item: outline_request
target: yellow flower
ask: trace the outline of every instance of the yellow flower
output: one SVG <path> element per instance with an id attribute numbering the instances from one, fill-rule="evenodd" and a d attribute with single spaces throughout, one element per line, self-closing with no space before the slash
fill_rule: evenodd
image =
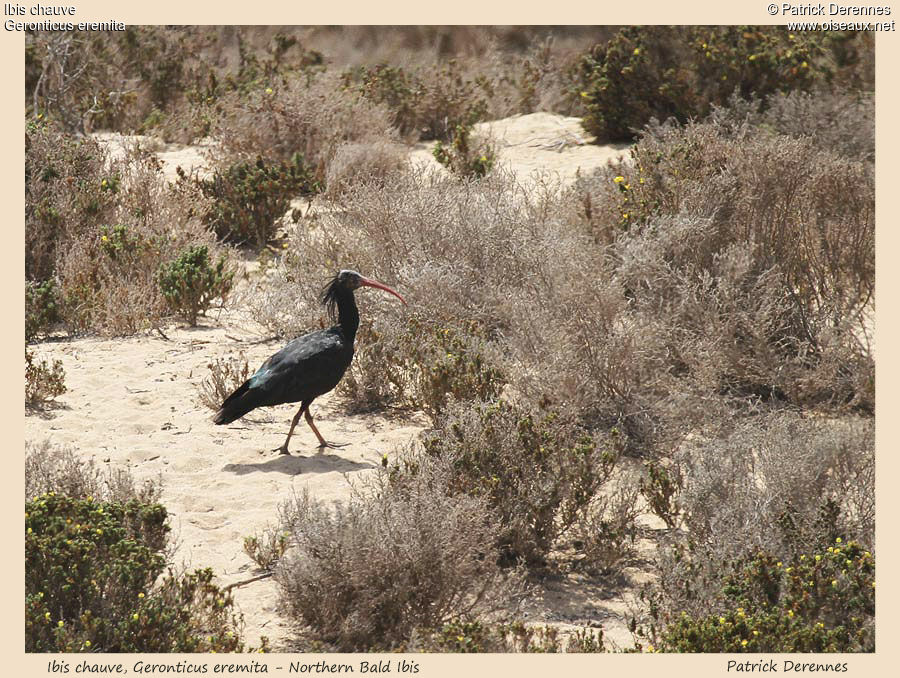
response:
<path id="1" fill-rule="evenodd" d="M 837 537 L 835 541 L 839 544 L 842 543 L 842 539 L 839 537 Z"/>
<path id="2" fill-rule="evenodd" d="M 800 555 L 800 560 L 803 561 L 805 560 L 806 556 L 804 555 Z"/>
<path id="3" fill-rule="evenodd" d="M 133 621 L 138 621 L 139 617 L 140 616 L 136 613 L 134 613 L 132 617 Z"/>
<path id="4" fill-rule="evenodd" d="M 625 189 L 628 190 L 630 189 L 630 184 L 628 183 L 627 182 L 624 186 Z"/>
<path id="5" fill-rule="evenodd" d="M 821 555 L 817 554 L 816 556 L 815 554 L 815 560 L 816 562 L 820 562 L 821 560 Z"/>
<path id="6" fill-rule="evenodd" d="M 581 97 L 586 98 L 589 96 L 587 91 L 582 91 L 580 94 Z"/>
<path id="7" fill-rule="evenodd" d="M 749 61 L 754 61 L 756 57 L 756 55 L 750 55 L 748 58 Z"/>
<path id="8" fill-rule="evenodd" d="M 143 599 L 145 596 L 146 595 L 142 592 L 141 591 L 138 595 L 138 596 L 139 599 Z"/>
<path id="9" fill-rule="evenodd" d="M 804 68 L 808 68 L 808 63 L 805 61 L 804 60 L 801 64 L 801 68 L 806 69 Z"/>
<path id="10" fill-rule="evenodd" d="M 273 89 L 271 87 L 267 87 L 265 91 L 267 95 L 268 94 L 272 94 L 273 93 Z"/>
<path id="11" fill-rule="evenodd" d="M 108 242 L 108 236 L 104 235 L 102 236 L 101 237 L 101 241 L 105 243 L 106 242 Z"/>
<path id="12" fill-rule="evenodd" d="M 835 579 L 834 578 L 831 582 L 832 587 L 837 587 L 838 585 L 838 581 Z"/>
<path id="13" fill-rule="evenodd" d="M 794 616 L 794 611 L 792 610 L 788 610 L 788 616 L 791 618 L 795 617 Z"/>
<path id="14" fill-rule="evenodd" d="M 726 620 L 725 617 L 720 616 L 719 619 L 719 623 L 721 624 L 725 624 Z"/>
<path id="15" fill-rule="evenodd" d="M 623 176 L 616 176 L 613 181 L 617 184 L 624 182 L 625 180 Z"/>
<path id="16" fill-rule="evenodd" d="M 741 641 L 741 643 L 742 647 L 746 647 L 748 643 L 747 639 Z"/>
<path id="17" fill-rule="evenodd" d="M 647 646 L 648 652 L 653 653 L 654 651 L 654 647 L 651 645 L 649 645 Z"/>
<path id="18" fill-rule="evenodd" d="M 793 568 L 789 566 L 785 570 L 785 572 L 789 574 L 789 573 L 793 571 Z"/>
<path id="19" fill-rule="evenodd" d="M 635 48 L 633 52 L 634 55 L 637 56 L 640 54 L 640 48 Z"/>
<path id="20" fill-rule="evenodd" d="M 776 565 L 779 568 L 783 567 L 782 566 L 782 562 L 780 561 L 778 561 Z"/>
<path id="21" fill-rule="evenodd" d="M 58 623 L 58 627 L 60 627 L 60 628 L 64 626 L 64 624 L 63 620 L 59 620 Z"/>
<path id="22" fill-rule="evenodd" d="M 91 646 L 91 641 L 86 639 L 84 644 L 86 648 L 90 648 Z"/>

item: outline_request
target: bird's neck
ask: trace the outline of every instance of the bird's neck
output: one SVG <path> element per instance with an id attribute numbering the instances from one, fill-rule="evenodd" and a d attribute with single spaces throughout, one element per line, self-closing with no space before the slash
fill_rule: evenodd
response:
<path id="1" fill-rule="evenodd" d="M 342 292 L 338 299 L 338 323 L 345 337 L 349 342 L 353 343 L 359 324 L 359 315 L 354 296 L 352 291 Z"/>

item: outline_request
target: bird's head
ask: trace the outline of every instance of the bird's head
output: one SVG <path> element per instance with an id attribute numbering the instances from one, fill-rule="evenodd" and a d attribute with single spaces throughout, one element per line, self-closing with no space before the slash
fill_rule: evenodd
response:
<path id="1" fill-rule="evenodd" d="M 340 296 L 350 293 L 359 288 L 365 286 L 373 287 L 387 292 L 397 297 L 405 305 L 406 301 L 398 292 L 379 282 L 365 277 L 353 270 L 344 269 L 337 273 L 334 278 L 327 283 L 322 292 L 321 301 L 328 309 L 330 315 L 336 318 L 336 307 Z"/>

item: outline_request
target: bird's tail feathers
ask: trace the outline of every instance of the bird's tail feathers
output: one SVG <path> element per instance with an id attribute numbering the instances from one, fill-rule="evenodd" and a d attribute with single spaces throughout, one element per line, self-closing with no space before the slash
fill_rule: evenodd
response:
<path id="1" fill-rule="evenodd" d="M 258 394 L 250 390 L 249 381 L 246 382 L 225 400 L 213 419 L 214 423 L 218 425 L 228 424 L 238 419 L 260 405 Z"/>

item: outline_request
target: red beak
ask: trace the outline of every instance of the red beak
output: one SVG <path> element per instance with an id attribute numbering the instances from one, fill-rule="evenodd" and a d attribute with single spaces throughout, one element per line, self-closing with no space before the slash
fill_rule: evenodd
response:
<path id="1" fill-rule="evenodd" d="M 387 286 L 377 281 L 360 276 L 360 285 L 368 286 L 385 291 L 395 296 L 402 301 L 405 306 L 407 303 L 399 293 Z"/>

